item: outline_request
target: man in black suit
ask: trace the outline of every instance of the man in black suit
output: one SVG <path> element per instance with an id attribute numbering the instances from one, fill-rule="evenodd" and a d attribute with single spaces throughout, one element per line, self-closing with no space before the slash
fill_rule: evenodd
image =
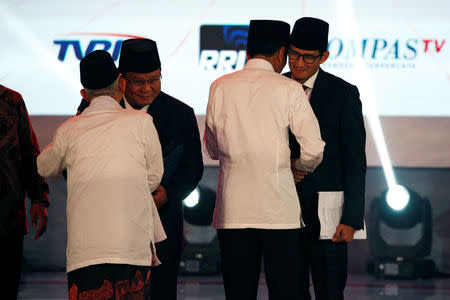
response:
<path id="1" fill-rule="evenodd" d="M 365 149 L 365 131 L 361 103 L 357 87 L 321 69 L 320 65 L 326 61 L 329 55 L 327 50 L 329 25 L 325 21 L 314 18 L 300 18 L 295 24 L 291 36 L 288 53 L 290 72 L 285 75 L 301 83 L 310 101 L 311 106 L 319 122 L 322 138 L 326 143 L 323 160 L 313 173 L 307 174 L 293 170 L 301 205 L 302 215 L 306 228 L 300 230 L 303 247 L 301 257 L 305 261 L 303 273 L 311 271 L 316 299 L 342 299 L 347 277 L 347 243 L 353 240 L 355 231 L 363 228 L 366 162 Z M 327 237 L 322 234 L 318 213 L 319 201 L 325 201 L 324 194 L 333 195 L 332 199 L 336 199 L 343 195 L 342 215 L 333 235 Z M 300 155 L 299 146 L 291 134 L 290 140 L 291 156 L 294 162 Z M 303 282 L 305 299 L 310 299 L 309 282 Z"/>
<path id="2" fill-rule="evenodd" d="M 167 238 L 166 240 L 156 244 L 156 252 L 162 264 L 151 269 L 150 296 L 152 300 L 165 299 L 177 299 L 177 278 L 182 247 L 183 229 L 182 201 L 188 196 L 197 185 L 203 174 L 203 165 L 198 127 L 193 109 L 182 102 L 161 91 L 161 66 L 156 43 L 149 39 L 130 39 L 123 42 L 119 62 L 119 70 L 126 81 L 126 88 L 124 98 L 121 102 L 123 108 L 144 110 L 153 117 L 153 121 L 159 136 L 163 154 L 165 171 L 160 185 L 153 194 L 153 198 L 157 207 Z M 80 113 L 87 105 L 83 101 L 78 109 Z"/>

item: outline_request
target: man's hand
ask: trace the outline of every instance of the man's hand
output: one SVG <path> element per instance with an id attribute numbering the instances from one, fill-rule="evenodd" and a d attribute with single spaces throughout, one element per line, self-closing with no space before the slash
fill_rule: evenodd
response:
<path id="1" fill-rule="evenodd" d="M 291 168 L 293 175 L 294 180 L 296 184 L 302 180 L 307 174 L 307 172 L 301 171 L 295 168 L 295 164 L 297 160 L 298 159 L 291 159 Z"/>
<path id="2" fill-rule="evenodd" d="M 48 214 L 46 208 L 42 203 L 34 203 L 33 205 L 32 203 L 30 210 L 30 214 L 32 222 L 32 224 L 35 229 L 39 222 L 39 226 L 36 232 L 35 236 L 35 240 L 36 240 L 47 230 Z"/>
<path id="3" fill-rule="evenodd" d="M 158 209 L 168 202 L 167 194 L 166 193 L 165 188 L 161 185 L 156 188 L 156 189 L 152 194 L 155 204 Z"/>
<path id="4" fill-rule="evenodd" d="M 333 236 L 332 239 L 333 242 L 349 242 L 353 240 L 355 232 L 355 229 L 352 227 L 347 225 L 341 224 L 340 224 L 336 227 L 336 231 Z"/>

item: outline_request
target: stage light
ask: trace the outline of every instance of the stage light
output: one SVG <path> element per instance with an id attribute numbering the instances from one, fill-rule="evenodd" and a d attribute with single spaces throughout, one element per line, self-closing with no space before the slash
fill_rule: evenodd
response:
<path id="1" fill-rule="evenodd" d="M 403 186 L 399 185 L 396 185 L 391 188 L 388 189 L 386 196 L 386 200 L 389 206 L 394 210 L 398 211 L 402 210 L 408 205 L 410 197 L 408 190 Z"/>
<path id="2" fill-rule="evenodd" d="M 195 188 L 187 198 L 183 200 L 183 204 L 187 207 L 191 208 L 197 205 L 199 201 L 200 193 L 198 188 L 199 187 Z"/>
<path id="3" fill-rule="evenodd" d="M 363 101 L 363 110 L 371 130 L 389 190 L 373 201 L 371 206 L 368 230 L 368 238 L 372 254 L 376 257 L 373 261 L 369 262 L 369 271 L 377 277 L 384 276 L 412 278 L 417 277 L 427 277 L 434 272 L 434 263 L 430 260 L 423 258 L 430 254 L 431 244 L 431 208 L 427 199 L 421 198 L 418 194 L 398 185 L 395 176 L 384 136 L 376 103 L 376 98 L 368 76 L 367 67 L 362 57 L 357 55 L 353 60 L 355 76 Z M 343 0 L 340 6 L 341 10 L 339 14 L 347 34 L 355 40 L 362 40 L 358 30 L 351 0 Z M 362 51 L 360 47 L 357 51 Z"/>
<path id="4" fill-rule="evenodd" d="M 180 273 L 190 275 L 194 274 L 199 275 L 217 274 L 220 270 L 220 258 L 218 241 L 216 229 L 211 227 L 211 223 L 214 211 L 215 201 L 215 191 L 203 185 L 199 185 L 183 202 L 184 218 L 184 237 L 185 245 L 180 263 Z"/>
<path id="5" fill-rule="evenodd" d="M 435 275 L 435 265 L 431 259 L 425 258 L 431 254 L 432 230 L 432 213 L 429 201 L 415 192 L 397 184 L 372 201 L 370 210 L 368 231 L 370 251 L 374 257 L 368 264 L 368 272 L 377 277 L 402 278 L 406 279 L 425 278 Z"/>
<path id="6" fill-rule="evenodd" d="M 183 202 L 184 217 L 187 222 L 193 225 L 208 226 L 211 224 L 215 203 L 215 191 L 212 190 L 202 185 L 198 185 L 194 190 Z"/>

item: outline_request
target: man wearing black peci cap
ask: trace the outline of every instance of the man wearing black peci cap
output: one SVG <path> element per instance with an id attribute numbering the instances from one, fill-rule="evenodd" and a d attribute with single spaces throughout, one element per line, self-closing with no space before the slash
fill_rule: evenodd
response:
<path id="1" fill-rule="evenodd" d="M 297 185 L 302 211 L 302 217 L 307 227 L 301 230 L 301 258 L 304 262 L 302 272 L 308 274 L 311 269 L 316 299 L 342 299 L 347 277 L 347 243 L 353 240 L 355 231 L 363 228 L 366 162 L 365 149 L 365 131 L 358 88 L 339 78 L 322 70 L 319 66 L 326 61 L 329 55 L 327 50 L 329 25 L 324 20 L 306 17 L 297 20 L 292 31 L 288 53 L 290 72 L 285 75 L 302 84 L 310 101 L 311 106 L 319 122 L 323 140 L 327 143 L 322 162 L 312 175 L 293 170 L 296 182 L 301 181 Z M 299 145 L 291 133 L 290 138 L 291 157 L 296 158 L 301 153 Z M 309 280 L 302 283 L 305 299 L 310 299 Z M 334 225 L 326 220 L 339 219 Z M 331 216 L 337 212 L 341 215 Z"/>
<path id="2" fill-rule="evenodd" d="M 69 299 L 116 299 L 129 298 L 146 300 L 149 294 L 150 266 L 159 264 L 154 248 L 155 243 L 164 239 L 165 234 L 154 203 L 150 195 L 159 185 L 163 172 L 163 163 L 160 143 L 151 117 L 141 111 L 125 110 L 119 105 L 124 92 L 126 83 L 119 73 L 109 53 L 105 51 L 97 50 L 87 55 L 80 63 L 80 75 L 83 88 L 81 92 L 84 99 L 91 103 L 82 115 L 72 117 L 57 129 L 52 143 L 42 151 L 37 160 L 39 174 L 46 177 L 59 175 L 62 170 L 67 169 L 67 229 L 68 233 L 67 254 L 67 270 Z"/>
<path id="3" fill-rule="evenodd" d="M 300 277 L 299 253 L 300 249 L 298 228 L 302 225 L 300 221 L 300 207 L 290 166 L 288 135 L 289 127 L 301 143 L 302 154 L 296 165 L 300 170 L 310 172 L 320 163 L 324 146 L 316 119 L 300 85 L 279 74 L 286 63 L 286 47 L 289 37 L 290 25 L 284 22 L 269 20 L 251 20 L 249 28 L 247 50 L 248 61 L 243 70 L 221 77 L 212 83 L 207 110 L 204 138 L 205 151 L 213 159 L 219 160 L 219 181 L 212 225 L 218 230 L 226 299 L 256 300 L 262 259 L 264 259 L 264 269 L 270 299 L 300 299 L 299 282 L 308 280 Z"/>
<path id="4" fill-rule="evenodd" d="M 180 101 L 161 91 L 161 64 L 156 43 L 149 39 L 130 39 L 123 42 L 119 61 L 119 69 L 127 83 L 124 97 L 120 103 L 123 108 L 141 110 L 151 115 L 160 139 L 164 161 L 166 171 L 160 184 L 153 196 L 155 202 L 168 238 L 163 242 L 156 244 L 157 252 L 162 264 L 152 269 L 150 294 L 152 300 L 165 299 L 177 299 L 177 279 L 182 248 L 183 228 L 182 202 L 192 191 L 197 185 L 203 174 L 203 163 L 201 151 L 201 144 L 195 115 L 192 108 Z M 83 102 L 79 108 L 80 112 L 87 103 Z"/>

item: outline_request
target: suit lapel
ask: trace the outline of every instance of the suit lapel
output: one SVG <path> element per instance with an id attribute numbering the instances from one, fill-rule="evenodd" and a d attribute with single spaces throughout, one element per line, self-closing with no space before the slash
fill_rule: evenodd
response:
<path id="1" fill-rule="evenodd" d="M 124 98 L 122 98 L 119 104 L 120 104 L 121 107 L 125 109 L 126 108 L 125 103 L 125 102 Z"/>
<path id="2" fill-rule="evenodd" d="M 165 156 L 169 153 L 178 145 L 179 141 L 175 137 L 177 133 L 172 130 L 174 130 L 171 122 L 176 122 L 176 120 L 170 118 L 170 110 L 168 106 L 169 105 L 167 95 L 161 91 L 159 94 L 149 106 L 147 110 L 147 113 L 152 116 L 155 127 L 158 133 L 163 152 L 163 156 Z"/>
<path id="3" fill-rule="evenodd" d="M 327 94 L 327 84 L 326 75 L 324 71 L 320 68 L 319 67 L 319 72 L 315 81 L 310 100 L 310 104 L 316 116 L 317 116 L 320 110 L 322 102 L 325 101 Z M 288 73 L 281 74 L 289 78 L 291 78 L 291 72 L 286 72 Z"/>
<path id="4" fill-rule="evenodd" d="M 320 113 L 321 108 L 323 107 L 324 101 L 326 101 L 328 88 L 327 90 L 327 85 L 325 73 L 322 69 L 319 69 L 319 72 L 315 81 L 310 100 L 310 104 L 316 116 L 318 116 Z"/>

